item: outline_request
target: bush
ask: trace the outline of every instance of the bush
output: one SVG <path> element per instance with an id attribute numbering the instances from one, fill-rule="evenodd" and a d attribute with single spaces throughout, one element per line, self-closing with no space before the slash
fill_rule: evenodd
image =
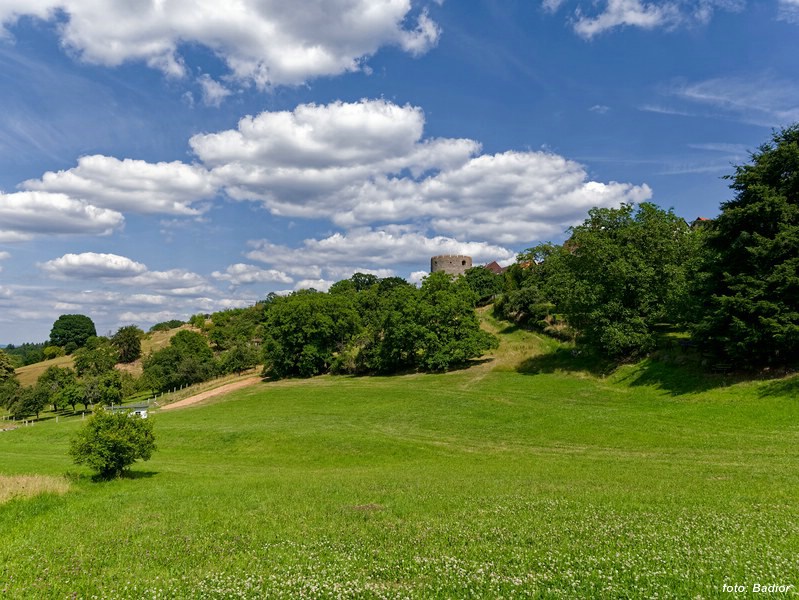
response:
<path id="1" fill-rule="evenodd" d="M 70 442 L 69 453 L 77 465 L 85 465 L 94 470 L 102 478 L 118 477 L 138 459 L 148 460 L 156 448 L 152 420 L 119 412 L 112 412 L 100 409 L 88 421 Z"/>

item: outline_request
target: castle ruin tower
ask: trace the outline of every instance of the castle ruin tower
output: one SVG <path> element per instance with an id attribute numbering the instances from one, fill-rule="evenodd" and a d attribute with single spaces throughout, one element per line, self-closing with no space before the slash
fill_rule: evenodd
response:
<path id="1" fill-rule="evenodd" d="M 439 255 L 431 258 L 431 265 L 430 269 L 431 273 L 442 271 L 451 275 L 463 275 L 465 271 L 472 267 L 472 257 L 463 255 Z"/>

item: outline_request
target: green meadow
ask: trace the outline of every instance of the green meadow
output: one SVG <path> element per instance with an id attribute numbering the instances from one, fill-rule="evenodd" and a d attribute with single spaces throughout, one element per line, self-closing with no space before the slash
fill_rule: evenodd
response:
<path id="1" fill-rule="evenodd" d="M 69 488 L 13 495 L 0 504 L 0 596 L 13 598 L 671 598 L 793 597 L 799 584 L 799 378 L 737 382 L 723 376 L 705 376 L 663 361 L 647 361 L 605 373 L 556 343 L 525 332 L 508 330 L 496 355 L 467 369 L 444 374 L 383 377 L 333 377 L 261 383 L 198 406 L 154 414 L 158 449 L 152 460 L 134 465 L 129 477 L 107 482 L 93 482 L 88 471 L 72 465 L 66 453 L 69 438 L 81 424 L 80 418 L 53 420 L 0 433 L 0 485 L 11 486 L 20 474 L 67 482 Z"/>

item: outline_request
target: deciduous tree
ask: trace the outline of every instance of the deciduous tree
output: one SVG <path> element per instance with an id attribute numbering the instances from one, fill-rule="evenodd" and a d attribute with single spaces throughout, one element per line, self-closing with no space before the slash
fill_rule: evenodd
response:
<path id="1" fill-rule="evenodd" d="M 119 328 L 110 341 L 118 351 L 118 362 L 123 363 L 132 363 L 141 357 L 142 349 L 141 343 L 144 333 L 140 328 L 134 325 L 130 325 Z"/>
<path id="2" fill-rule="evenodd" d="M 571 229 L 571 238 L 562 246 L 543 245 L 530 250 L 527 254 L 543 294 L 577 331 L 583 342 L 611 357 L 622 358 L 642 354 L 652 349 L 655 343 L 654 326 L 659 323 L 681 321 L 688 291 L 688 275 L 696 249 L 696 240 L 689 225 L 670 210 L 665 211 L 650 203 L 638 205 L 624 204 L 617 208 L 593 208 L 584 223 Z"/>
<path id="3" fill-rule="evenodd" d="M 68 314 L 66 315 L 61 315 L 53 324 L 50 335 L 50 344 L 64 348 L 72 348 L 76 349 L 84 346 L 89 338 L 97 335 L 95 326 L 92 320 L 87 316 L 79 314 Z"/>

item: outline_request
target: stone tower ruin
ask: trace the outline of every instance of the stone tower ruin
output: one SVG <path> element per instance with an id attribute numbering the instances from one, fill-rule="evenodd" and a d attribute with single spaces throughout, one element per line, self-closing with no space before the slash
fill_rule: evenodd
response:
<path id="1" fill-rule="evenodd" d="M 439 255 L 431 258 L 431 265 L 430 269 L 431 273 L 442 271 L 451 275 L 463 275 L 465 271 L 472 267 L 472 257 L 463 255 Z"/>

